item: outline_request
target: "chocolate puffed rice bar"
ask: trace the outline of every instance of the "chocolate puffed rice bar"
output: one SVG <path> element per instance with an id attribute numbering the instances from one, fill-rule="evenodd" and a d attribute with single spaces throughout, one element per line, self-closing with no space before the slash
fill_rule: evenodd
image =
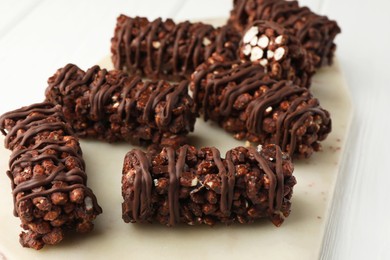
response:
<path id="1" fill-rule="evenodd" d="M 202 114 L 205 120 L 211 119 L 228 131 L 234 133 L 234 137 L 240 140 L 245 139 L 251 142 L 263 144 L 277 144 L 292 157 L 309 158 L 314 151 L 318 151 L 321 147 L 319 142 L 325 139 L 331 130 L 331 121 L 329 112 L 321 108 L 318 100 L 314 98 L 309 90 L 298 86 L 287 80 L 276 81 L 270 78 L 260 65 L 249 62 L 220 62 L 211 60 L 198 67 L 192 76 L 191 88 L 198 111 Z"/>
<path id="2" fill-rule="evenodd" d="M 233 60 L 237 59 L 237 50 L 241 35 L 233 27 L 227 26 L 216 28 L 210 25 L 201 23 L 192 23 L 188 21 L 177 23 L 170 19 L 164 21 L 160 18 L 150 21 L 146 18 L 142 17 L 129 17 L 121 14 L 117 19 L 117 23 L 111 45 L 112 60 L 115 68 L 138 74 L 153 79 L 163 79 L 177 81 L 183 79 L 188 79 L 195 68 L 203 62 L 215 52 L 225 56 L 226 59 Z"/>
<path id="3" fill-rule="evenodd" d="M 279 146 L 273 145 L 258 146 L 258 150 L 253 147 L 248 148 L 238 147 L 228 151 L 224 159 L 220 155 L 219 150 L 213 147 L 208 147 L 198 150 L 192 146 L 185 145 L 176 150 L 170 147 L 164 148 L 159 154 L 151 156 L 137 149 L 132 150 L 125 156 L 122 179 L 122 193 L 124 200 L 122 205 L 124 221 L 134 223 L 148 223 L 157 222 L 164 225 L 171 226 L 181 223 L 192 225 L 202 224 L 213 225 L 218 222 L 227 224 L 236 223 L 251 223 L 260 218 L 268 218 L 278 227 L 290 213 L 292 192 L 297 180 L 292 176 L 293 165 L 288 154 L 282 152 Z"/>
<path id="4" fill-rule="evenodd" d="M 188 81 L 183 81 L 178 84 L 171 84 L 165 81 L 142 81 L 139 76 L 130 76 L 123 71 L 102 69 L 98 66 L 94 66 L 85 72 L 73 64 L 69 64 L 58 70 L 48 81 L 48 86 L 46 90 L 46 99 L 51 102 L 62 106 L 65 117 L 71 125 L 78 136 L 96 138 L 111 142 L 123 140 L 138 144 L 178 145 L 184 141 L 185 137 L 194 127 L 196 115 L 192 98 L 188 94 Z"/>
<path id="5" fill-rule="evenodd" d="M 300 7 L 298 1 L 272 0 L 233 0 L 233 8 L 230 15 L 229 24 L 242 32 L 252 23 L 257 20 L 265 20 L 275 22 L 283 26 L 287 29 L 299 39 L 306 50 L 311 54 L 315 67 L 319 67 L 332 64 L 333 59 L 336 48 L 334 41 L 335 37 L 342 31 L 336 21 L 331 20 L 326 16 L 316 14 L 307 7 Z"/>
<path id="6" fill-rule="evenodd" d="M 22 227 L 26 232 L 20 233 L 20 242 L 23 246 L 39 250 L 45 245 L 51 245 L 58 244 L 63 238 L 66 230 L 75 230 L 81 233 L 90 232 L 93 228 L 93 221 L 102 211 L 92 190 L 86 186 L 87 178 L 85 171 L 85 164 L 82 158 L 82 154 L 77 137 L 75 137 L 70 127 L 65 121 L 61 108 L 48 103 L 38 103 L 6 113 L 0 117 L 0 130 L 5 136 L 5 147 L 12 151 L 9 162 L 9 170 L 7 174 L 11 181 L 12 191 L 14 202 L 14 215 L 20 218 Z"/>
<path id="7" fill-rule="evenodd" d="M 250 61 L 253 63 L 259 64 L 264 67 L 264 71 L 270 75 L 270 77 L 276 80 L 292 80 L 296 85 L 308 88 L 311 83 L 311 78 L 315 71 L 312 60 L 299 40 L 287 30 L 283 27 L 273 22 L 267 21 L 254 21 L 244 33 L 243 39 L 240 43 L 239 56 L 242 61 Z"/>

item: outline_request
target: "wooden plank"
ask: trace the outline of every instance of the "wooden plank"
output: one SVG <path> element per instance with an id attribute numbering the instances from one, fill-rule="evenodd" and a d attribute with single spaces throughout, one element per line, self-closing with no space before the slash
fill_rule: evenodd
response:
<path id="1" fill-rule="evenodd" d="M 390 5 L 387 1 L 366 2 L 327 0 L 323 6 L 322 12 L 337 20 L 343 31 L 337 40 L 338 46 L 337 54 L 341 61 L 352 95 L 355 105 L 355 117 L 352 134 L 349 144 L 349 151 L 344 161 L 344 171 L 338 184 L 337 195 L 339 199 L 333 206 L 333 213 L 329 225 L 329 231 L 324 246 L 323 259 L 390 259 L 390 253 L 388 246 L 390 239 L 390 229 L 388 200 L 390 196 L 388 166 L 390 155 L 388 150 L 390 125 L 388 118 L 390 90 L 388 84 L 390 77 L 388 73 L 390 54 L 387 50 L 390 45 L 390 38 L 385 28 L 390 22 L 388 12 Z"/>

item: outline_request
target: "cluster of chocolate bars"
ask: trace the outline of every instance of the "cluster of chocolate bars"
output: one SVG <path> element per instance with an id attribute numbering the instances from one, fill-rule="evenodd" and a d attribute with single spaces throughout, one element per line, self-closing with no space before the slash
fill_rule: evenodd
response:
<path id="1" fill-rule="evenodd" d="M 170 19 L 150 21 L 146 18 L 119 15 L 111 44 L 112 61 L 116 69 L 109 71 L 96 66 L 85 71 L 72 64 L 66 65 L 49 78 L 45 101 L 6 113 L 0 117 L 0 129 L 5 136 L 5 146 L 12 151 L 7 174 L 11 180 L 14 200 L 14 214 L 19 217 L 24 230 L 19 237 L 23 246 L 40 250 L 45 244 L 57 244 L 63 239 L 65 230 L 87 232 L 93 229 L 93 221 L 102 211 L 92 190 L 87 187 L 87 177 L 78 138 L 94 138 L 110 142 L 123 141 L 153 147 L 148 153 L 135 148 L 125 156 L 122 175 L 123 217 L 124 222 L 152 223 L 157 222 L 169 226 L 179 223 L 212 225 L 216 223 L 250 223 L 259 218 L 268 218 L 278 227 L 290 213 L 292 191 L 296 181 L 293 172 L 292 158 L 307 158 L 320 149 L 320 143 L 331 131 L 330 114 L 322 108 L 310 91 L 311 79 L 317 70 L 332 63 L 335 50 L 334 38 L 341 31 L 336 22 L 298 5 L 298 1 L 270 0 L 234 0 L 234 6 L 227 24 L 217 29 L 210 24 L 185 22 L 176 23 Z M 258 147 L 234 147 L 222 157 L 218 149 L 211 146 L 198 149 L 188 143 L 186 137 L 193 129 L 198 116 L 214 121 L 236 138 L 250 141 Z"/>

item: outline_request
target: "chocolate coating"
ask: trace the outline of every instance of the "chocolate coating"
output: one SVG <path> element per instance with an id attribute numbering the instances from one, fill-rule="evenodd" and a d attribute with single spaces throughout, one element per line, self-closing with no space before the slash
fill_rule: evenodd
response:
<path id="1" fill-rule="evenodd" d="M 265 20 L 275 22 L 283 26 L 298 38 L 311 56 L 311 58 L 317 68 L 323 66 L 332 64 L 334 54 L 336 47 L 334 40 L 337 35 L 342 31 L 336 22 L 328 19 L 328 17 L 316 14 L 306 7 L 300 7 L 298 1 L 272 0 L 233 0 L 233 8 L 229 20 L 229 24 L 235 26 L 238 30 L 243 31 L 252 23 L 257 20 Z"/>
<path id="2" fill-rule="evenodd" d="M 38 103 L 6 113 L 0 117 L 0 130 L 5 136 L 5 147 L 12 151 L 9 162 L 9 170 L 7 174 L 11 181 L 12 192 L 14 200 L 14 215 L 20 218 L 23 228 L 28 231 L 20 234 L 20 241 L 23 246 L 40 249 L 46 244 L 58 244 L 64 236 L 63 232 L 68 229 L 80 232 L 87 232 L 93 229 L 93 221 L 102 211 L 91 189 L 87 187 L 87 176 L 85 172 L 85 166 L 78 140 L 65 120 L 60 107 L 47 103 Z"/>
<path id="3" fill-rule="evenodd" d="M 226 59 L 233 60 L 237 58 L 236 50 L 241 37 L 239 33 L 229 26 L 225 26 L 217 28 L 207 24 L 199 23 L 182 22 L 177 24 L 170 19 L 164 21 L 160 18 L 150 21 L 146 18 L 140 17 L 128 17 L 124 15 L 120 15 L 117 19 L 117 23 L 111 45 L 112 59 L 115 68 L 124 70 L 134 74 L 134 73 L 154 79 L 164 79 L 176 81 L 188 78 L 197 66 L 203 62 L 215 52 L 225 56 Z"/>
<path id="4" fill-rule="evenodd" d="M 143 81 L 137 76 L 131 76 L 119 70 L 108 71 L 96 65 L 85 72 L 73 64 L 69 64 L 59 70 L 48 81 L 49 86 L 46 90 L 46 97 L 48 101 L 62 105 L 65 117 L 72 126 L 78 136 L 96 138 L 112 142 L 122 140 L 138 143 L 148 143 L 174 145 L 183 141 L 187 133 L 194 130 L 195 114 L 193 99 L 188 95 L 188 82 L 184 81 L 174 85 L 164 81 Z"/>
<path id="5" fill-rule="evenodd" d="M 259 218 L 269 218 L 276 226 L 280 226 L 290 212 L 292 189 L 296 182 L 292 175 L 293 167 L 289 156 L 281 151 L 280 147 L 273 145 L 266 145 L 259 151 L 252 147 L 250 148 L 238 147 L 228 151 L 224 160 L 217 149 L 211 146 L 197 150 L 191 146 L 185 145 L 176 150 L 172 148 L 164 148 L 159 154 L 150 156 L 137 149 L 131 151 L 125 156 L 122 180 L 122 193 L 124 200 L 122 205 L 124 222 L 145 223 L 156 221 L 167 226 L 173 226 L 179 223 L 184 223 L 192 225 L 204 223 L 210 225 L 220 222 L 228 224 L 236 222 L 241 223 L 250 223 Z"/>
<path id="6" fill-rule="evenodd" d="M 236 139 L 246 139 L 252 142 L 264 144 L 273 143 L 281 146 L 282 150 L 293 156 L 309 158 L 313 152 L 320 149 L 319 141 L 323 141 L 331 130 L 331 121 L 329 113 L 320 107 L 318 100 L 313 97 L 309 90 L 295 85 L 289 80 L 276 81 L 272 79 L 265 73 L 260 65 L 249 62 L 240 63 L 236 62 L 224 63 L 214 62 L 200 65 L 192 76 L 191 87 L 197 108 L 206 120 L 210 119 L 216 122 L 229 132 L 233 132 Z"/>

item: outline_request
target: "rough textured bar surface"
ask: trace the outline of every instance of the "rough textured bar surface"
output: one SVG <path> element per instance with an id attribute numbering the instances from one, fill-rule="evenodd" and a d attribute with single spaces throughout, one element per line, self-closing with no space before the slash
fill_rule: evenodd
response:
<path id="1" fill-rule="evenodd" d="M 145 143 L 150 144 L 176 145 L 184 140 L 186 135 L 193 130 L 196 115 L 192 98 L 188 94 L 188 81 L 183 81 L 175 86 L 165 81 L 143 81 L 137 76 L 130 76 L 124 72 L 117 70 L 108 71 L 97 66 L 92 67 L 86 73 L 75 65 L 69 64 L 58 70 L 48 81 L 49 86 L 46 91 L 46 97 L 48 101 L 62 105 L 65 117 L 72 126 L 78 136 L 96 138 L 112 142 L 120 140 L 124 140 L 139 144 Z"/>
<path id="2" fill-rule="evenodd" d="M 20 234 L 20 242 L 25 247 L 40 249 L 46 244 L 57 244 L 63 239 L 65 230 L 75 230 L 82 233 L 92 231 L 94 218 L 102 212 L 92 191 L 86 186 L 87 178 L 85 171 L 85 166 L 77 137 L 74 136 L 70 126 L 66 123 L 60 107 L 47 103 L 40 103 L 9 112 L 0 117 L 0 130 L 5 136 L 5 147 L 12 150 L 7 173 L 11 181 L 12 191 L 14 198 L 14 214 L 20 218 L 22 228 L 27 231 Z"/>
<path id="3" fill-rule="evenodd" d="M 246 139 L 252 142 L 263 144 L 271 143 L 280 145 L 283 151 L 288 152 L 291 156 L 309 158 L 313 152 L 320 149 L 319 141 L 323 141 L 331 130 L 331 121 L 329 113 L 320 107 L 318 99 L 314 98 L 308 89 L 297 86 L 286 80 L 278 81 L 271 79 L 263 71 L 260 65 L 253 64 L 249 62 L 243 63 L 230 63 L 213 61 L 199 66 L 192 76 L 191 88 L 193 92 L 193 97 L 199 111 L 203 115 L 205 120 L 211 119 L 228 131 L 233 132 L 236 139 Z"/>
<path id="4" fill-rule="evenodd" d="M 296 85 L 304 87 L 310 88 L 311 78 L 314 73 L 314 66 L 312 60 L 299 40 L 287 30 L 283 27 L 273 22 L 267 21 L 256 21 L 250 25 L 244 33 L 243 38 L 240 44 L 239 54 L 241 61 L 250 61 L 256 64 L 260 64 L 271 77 L 276 80 L 292 80 Z"/>
<path id="5" fill-rule="evenodd" d="M 212 147 L 203 148 L 199 150 L 191 146 L 185 145 L 176 150 L 169 147 L 163 149 L 158 155 L 150 156 L 137 149 L 131 151 L 125 156 L 122 180 L 122 193 L 124 200 L 122 205 L 124 222 L 131 222 L 146 223 L 157 222 L 170 227 L 178 223 L 185 223 L 191 225 L 202 224 L 213 225 L 219 221 L 226 224 L 235 223 L 250 223 L 259 218 L 268 218 L 278 227 L 290 213 L 292 190 L 296 182 L 292 175 L 293 167 L 289 156 L 281 151 L 280 147 L 273 145 L 259 146 L 257 150 L 252 147 L 248 148 L 238 147 L 228 151 L 225 158 L 221 158 L 220 153 L 216 148 Z"/>
<path id="6" fill-rule="evenodd" d="M 297 1 L 273 0 L 234 0 L 233 3 L 234 6 L 229 20 L 229 24 L 234 25 L 238 30 L 243 31 L 250 24 L 257 20 L 262 20 L 273 21 L 283 26 L 289 30 L 299 39 L 307 50 L 311 54 L 317 68 L 326 65 L 331 65 L 336 47 L 334 40 L 341 31 L 336 22 L 327 18 L 328 17 L 316 14 L 306 7 L 300 7 Z"/>
<path id="7" fill-rule="evenodd" d="M 116 69 L 122 69 L 131 73 L 134 73 L 154 79 L 164 79 L 177 81 L 184 78 L 188 78 L 197 66 L 203 62 L 215 52 L 225 56 L 228 59 L 233 60 L 237 58 L 237 49 L 241 36 L 234 28 L 227 26 L 216 28 L 210 25 L 201 23 L 191 23 L 187 21 L 175 24 L 170 18 L 164 21 L 160 18 L 150 21 L 146 18 L 140 17 L 131 18 L 121 14 L 117 19 L 117 23 L 111 47 L 113 64 Z"/>

